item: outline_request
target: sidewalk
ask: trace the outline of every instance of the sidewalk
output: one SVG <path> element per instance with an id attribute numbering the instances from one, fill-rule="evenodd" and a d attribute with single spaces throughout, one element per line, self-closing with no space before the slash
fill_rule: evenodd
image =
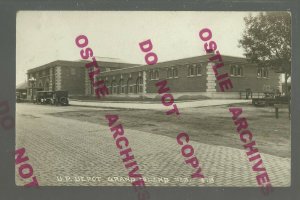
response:
<path id="1" fill-rule="evenodd" d="M 165 107 L 159 102 L 155 103 L 151 102 L 121 102 L 103 102 L 79 101 L 71 100 L 69 105 L 75 106 L 96 107 L 115 108 L 136 109 L 142 109 L 157 110 L 161 110 Z M 200 107 L 213 106 L 224 105 L 242 103 L 250 103 L 251 101 L 252 100 L 234 99 L 209 99 L 205 100 L 196 101 L 180 102 L 175 102 L 178 108 L 189 108 Z"/>

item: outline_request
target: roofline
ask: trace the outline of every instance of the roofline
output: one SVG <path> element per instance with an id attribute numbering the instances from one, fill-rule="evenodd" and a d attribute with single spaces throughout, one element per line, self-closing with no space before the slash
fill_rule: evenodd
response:
<path id="1" fill-rule="evenodd" d="M 61 66 L 70 66 L 65 64 L 67 63 L 72 64 L 72 66 L 76 67 L 80 67 L 84 66 L 85 63 L 89 63 L 91 61 L 84 60 L 74 61 L 60 60 L 56 60 L 46 64 L 27 70 L 27 73 L 33 72 L 39 69 L 40 68 L 44 68 L 58 65 Z M 112 70 L 103 72 L 103 73 L 107 73 L 111 72 L 124 70 L 127 69 L 131 69 L 146 66 L 148 65 L 129 63 L 113 62 L 101 61 L 97 61 L 97 63 L 101 65 L 102 64 L 107 63 L 122 64 L 129 65 L 129 67 L 123 68 L 118 68 L 112 65 L 112 68 L 117 68 Z M 155 67 L 169 62 L 180 61 L 191 59 L 196 59 L 207 58 L 207 59 L 213 55 L 211 54 L 207 54 L 203 55 L 195 56 L 191 57 L 181 58 L 173 60 L 169 60 L 161 62 L 156 63 L 158 64 L 153 65 L 151 66 Z M 226 58 L 229 59 L 241 59 L 236 63 L 247 62 L 247 58 L 243 57 L 232 56 L 226 55 L 221 55 L 224 59 L 226 63 Z M 253 64 L 249 62 L 248 64 Z M 206 62 L 207 60 L 203 61 Z"/>
<path id="2" fill-rule="evenodd" d="M 51 62 L 50 62 L 40 66 L 27 70 L 27 72 L 30 72 L 38 70 L 40 68 L 44 68 L 58 65 L 61 66 L 70 66 L 65 64 L 66 63 L 74 64 L 72 65 L 75 67 L 80 67 L 85 66 L 83 65 L 92 61 L 82 60 L 76 61 L 60 60 L 56 60 Z M 141 64 L 128 63 L 116 62 L 98 61 L 97 59 L 97 63 L 100 65 L 105 63 L 122 64 L 134 66 L 133 65 L 141 66 Z M 115 66 L 110 66 L 110 67 L 114 68 L 118 68 Z"/>
<path id="3" fill-rule="evenodd" d="M 213 55 L 211 54 L 205 54 L 207 55 L 193 56 L 194 57 L 181 58 L 173 60 L 169 60 L 161 62 L 156 63 L 158 64 L 151 65 L 152 67 L 156 67 L 158 68 L 160 64 L 164 64 L 170 62 L 186 60 L 191 59 L 196 59 L 207 58 L 207 59 L 211 57 Z M 235 63 L 249 62 L 246 64 L 251 65 L 256 65 L 247 61 L 247 58 L 243 57 L 239 57 L 226 55 L 221 55 L 222 57 L 226 59 L 226 58 L 239 59 L 243 61 L 238 61 Z M 139 65 L 141 66 L 136 66 L 125 68 L 118 69 L 102 72 L 102 74 L 106 74 L 107 73 L 120 71 L 130 69 L 137 68 L 141 67 L 141 71 L 143 66 L 144 67 L 145 67 L 150 65 Z M 209 60 L 203 60 L 203 62 L 207 62 Z M 226 60 L 225 63 L 227 62 Z"/>

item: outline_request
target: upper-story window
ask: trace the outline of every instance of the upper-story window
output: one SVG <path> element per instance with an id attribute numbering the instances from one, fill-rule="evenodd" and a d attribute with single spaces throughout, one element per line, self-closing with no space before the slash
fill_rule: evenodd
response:
<path id="1" fill-rule="evenodd" d="M 196 72 L 197 76 L 202 75 L 202 64 L 197 64 L 196 67 Z"/>
<path id="2" fill-rule="evenodd" d="M 243 76 L 243 67 L 238 65 L 231 65 L 230 70 L 230 75 L 233 76 Z"/>
<path id="3" fill-rule="evenodd" d="M 178 78 L 178 71 L 177 67 L 174 67 L 172 71 L 173 71 L 173 78 Z"/>
<path id="4" fill-rule="evenodd" d="M 159 78 L 159 71 L 157 70 L 155 70 L 155 75 L 154 73 L 155 77 L 155 80 L 158 80 Z"/>
<path id="5" fill-rule="evenodd" d="M 178 78 L 178 68 L 176 67 L 169 67 L 171 68 L 167 68 L 167 78 Z"/>
<path id="6" fill-rule="evenodd" d="M 268 78 L 269 72 L 269 71 L 267 67 L 259 67 L 261 68 L 257 68 L 257 77 L 260 78 Z"/>
<path id="7" fill-rule="evenodd" d="M 158 80 L 159 78 L 159 73 L 158 69 L 154 70 L 150 70 L 150 80 Z"/>
<path id="8" fill-rule="evenodd" d="M 171 68 L 167 68 L 167 78 L 172 78 L 173 77 L 172 70 Z"/>
<path id="9" fill-rule="evenodd" d="M 202 64 L 193 64 L 191 65 L 187 65 L 188 67 L 188 75 L 189 77 L 194 76 L 201 76 L 202 74 Z"/>

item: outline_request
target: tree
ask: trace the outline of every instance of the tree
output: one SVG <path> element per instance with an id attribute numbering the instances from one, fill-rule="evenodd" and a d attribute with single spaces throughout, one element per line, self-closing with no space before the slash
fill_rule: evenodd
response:
<path id="1" fill-rule="evenodd" d="M 245 29 L 243 33 L 242 38 L 239 42 L 239 47 L 243 47 L 245 51 L 245 56 L 250 62 L 255 63 L 259 66 L 264 67 L 270 67 L 278 73 L 285 73 L 285 79 L 286 93 L 287 91 L 287 80 L 291 74 L 291 16 L 289 12 L 262 12 L 255 16 L 250 15 L 244 18 L 245 24 Z"/>

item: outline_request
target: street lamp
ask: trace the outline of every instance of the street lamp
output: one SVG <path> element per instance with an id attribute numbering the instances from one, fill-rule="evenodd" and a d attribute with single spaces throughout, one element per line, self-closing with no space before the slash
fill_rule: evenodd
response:
<path id="1" fill-rule="evenodd" d="M 34 84 L 36 81 L 37 80 L 33 77 L 31 77 L 28 81 L 30 82 L 32 87 L 31 90 L 31 101 L 33 101 L 33 94 Z"/>

